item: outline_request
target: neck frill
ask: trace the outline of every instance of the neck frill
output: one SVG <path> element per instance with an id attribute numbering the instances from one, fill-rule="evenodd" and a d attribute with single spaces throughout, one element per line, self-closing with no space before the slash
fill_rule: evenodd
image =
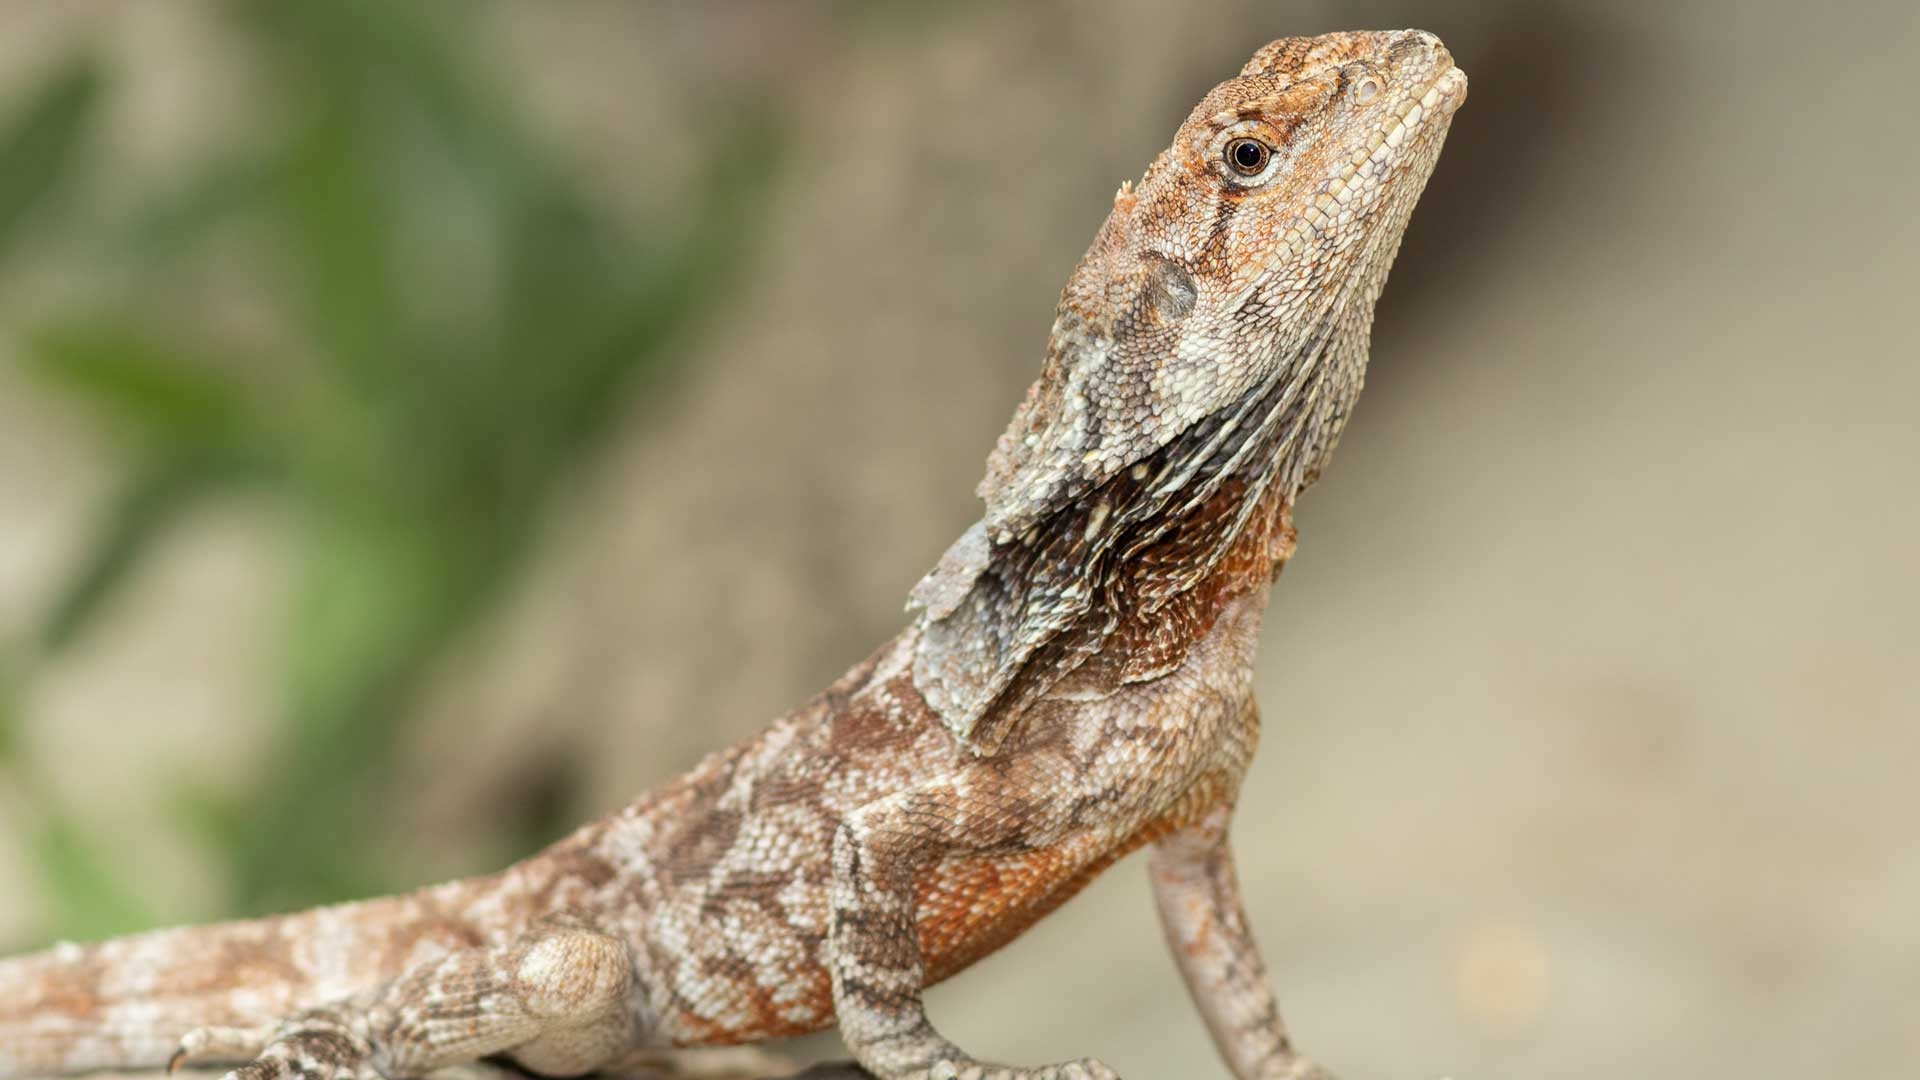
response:
<path id="1" fill-rule="evenodd" d="M 914 678 L 922 694 L 966 746 L 978 755 L 996 752 L 1032 706 L 1065 682 L 1078 697 L 1151 681 L 1176 669 L 1232 599 L 1267 586 L 1291 549 L 1290 507 L 1307 474 L 1301 435 L 1315 406 L 1296 380 L 1281 380 L 1206 420 L 1158 451 L 1057 506 L 1019 536 L 994 542 L 976 531 L 971 542 L 986 548 L 967 590 L 944 609 L 923 614 Z"/>

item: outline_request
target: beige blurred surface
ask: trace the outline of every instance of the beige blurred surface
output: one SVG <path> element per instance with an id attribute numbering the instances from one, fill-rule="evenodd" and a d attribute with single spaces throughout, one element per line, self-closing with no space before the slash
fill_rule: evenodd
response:
<path id="1" fill-rule="evenodd" d="M 1421 25 L 1446 39 L 1473 86 L 1380 309 L 1370 389 L 1332 470 L 1300 508 L 1300 551 L 1276 594 L 1258 677 L 1267 731 L 1235 829 L 1250 906 L 1300 1043 L 1350 1078 L 1911 1077 L 1920 1067 L 1920 528 L 1919 155 L 1910 132 L 1920 17 L 1910 5 L 1405 3 L 1165 5 L 1132 1 L 928 12 L 858 23 L 803 5 L 501 5 L 486 32 L 514 87 L 610 190 L 639 189 L 706 104 L 675 89 L 680 68 L 735 64 L 770 75 L 792 113 L 796 156 L 760 267 L 704 341 L 685 378 L 569 501 L 566 522 L 514 600 L 441 677 L 410 759 L 422 796 L 395 816 L 421 832 L 422 876 L 456 864 L 530 740 L 563 741 L 583 764 L 582 813 L 607 808 L 803 699 L 898 626 L 904 592 L 978 509 L 970 494 L 985 452 L 1038 363 L 1054 297 L 1121 179 L 1136 176 L 1194 100 L 1271 36 L 1360 26 Z M 142 810 L 171 771 L 243 772 L 264 730 L 258 658 L 276 565 L 271 525 L 237 512 L 206 517 L 174 541 L 104 632 L 35 688 L 33 748 L 179 919 L 202 915 L 193 846 Z M 1097 1054 L 1134 1079 L 1223 1076 L 1161 945 L 1139 865 L 1128 861 L 1020 943 L 931 994 L 934 1016 L 958 1042 L 1005 1061 Z M 12 631 L 58 571 L 102 479 L 90 443 L 0 367 L 0 620 Z M 123 153 L 156 155 L 211 90 L 177 74 L 181 60 L 217 48 L 195 5 L 0 3 L 0 89 L 23 83 L 37 56 L 68 34 L 105 33 L 136 78 L 169 90 L 118 121 Z M 39 915 L 0 791 L 0 934 L 29 935 Z"/>

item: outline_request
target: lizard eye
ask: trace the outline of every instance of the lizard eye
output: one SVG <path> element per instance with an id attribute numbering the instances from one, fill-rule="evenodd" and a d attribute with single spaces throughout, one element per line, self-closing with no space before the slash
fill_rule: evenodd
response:
<path id="1" fill-rule="evenodd" d="M 1243 177 L 1257 177 L 1266 167 L 1272 156 L 1272 149 L 1258 140 L 1249 138 L 1240 138 L 1230 141 L 1225 147 L 1224 158 L 1227 165 L 1235 173 Z"/>
<path id="2" fill-rule="evenodd" d="M 1251 117 L 1242 119 L 1214 132 L 1204 150 L 1204 160 L 1209 160 L 1213 172 L 1230 187 L 1244 190 L 1265 186 L 1282 173 L 1286 163 L 1286 136 L 1263 117 Z"/>

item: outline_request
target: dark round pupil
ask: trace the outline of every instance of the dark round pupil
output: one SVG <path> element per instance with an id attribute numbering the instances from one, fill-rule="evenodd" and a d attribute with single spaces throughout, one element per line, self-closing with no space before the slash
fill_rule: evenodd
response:
<path id="1" fill-rule="evenodd" d="M 1258 171 L 1265 163 L 1267 155 L 1266 149 L 1260 143 L 1250 140 L 1239 140 L 1230 149 L 1232 163 L 1241 171 L 1250 173 Z"/>

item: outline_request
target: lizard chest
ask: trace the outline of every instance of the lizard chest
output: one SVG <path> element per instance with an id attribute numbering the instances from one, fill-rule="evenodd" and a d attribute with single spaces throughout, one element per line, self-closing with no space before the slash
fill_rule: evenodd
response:
<path id="1" fill-rule="evenodd" d="M 1223 774 L 1196 784 L 1165 813 L 1144 825 L 1116 836 L 1089 830 L 1075 833 L 1055 845 L 1012 853 L 959 858 L 943 862 L 922 872 L 915 880 L 916 920 L 928 985 L 945 980 L 1002 947 L 1080 891 L 1109 866 L 1131 852 L 1199 819 L 1222 799 L 1232 782 Z"/>

